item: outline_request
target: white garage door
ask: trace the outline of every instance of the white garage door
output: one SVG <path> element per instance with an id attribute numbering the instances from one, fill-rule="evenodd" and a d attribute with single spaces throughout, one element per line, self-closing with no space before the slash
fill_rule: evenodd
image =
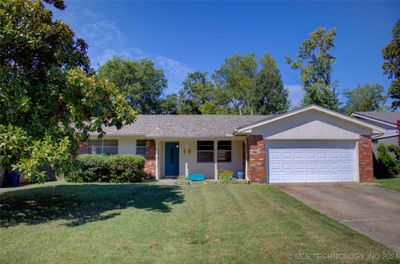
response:
<path id="1" fill-rule="evenodd" d="M 269 181 L 271 183 L 330 182 L 347 182 L 356 181 L 356 170 L 355 147 L 355 142 L 345 142 L 341 141 L 329 142 L 303 141 L 294 141 L 292 142 L 287 141 L 281 142 L 266 143 L 268 147 Z"/>

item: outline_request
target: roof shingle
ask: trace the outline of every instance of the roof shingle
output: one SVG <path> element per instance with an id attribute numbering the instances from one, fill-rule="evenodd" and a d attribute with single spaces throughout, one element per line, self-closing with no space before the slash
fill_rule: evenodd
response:
<path id="1" fill-rule="evenodd" d="M 133 124 L 125 126 L 119 130 L 113 127 L 108 127 L 104 129 L 107 135 L 134 135 L 152 137 L 217 137 L 232 136 L 236 128 L 266 119 L 271 116 L 263 115 L 138 115 L 135 122 Z"/>

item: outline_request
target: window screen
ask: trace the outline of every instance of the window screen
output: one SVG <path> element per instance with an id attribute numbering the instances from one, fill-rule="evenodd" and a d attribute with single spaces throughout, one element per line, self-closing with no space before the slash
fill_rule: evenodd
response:
<path id="1" fill-rule="evenodd" d="M 218 141 L 218 153 L 217 151 L 218 162 L 231 162 L 232 154 L 232 142 L 230 141 Z"/>
<path id="2" fill-rule="evenodd" d="M 212 141 L 198 141 L 197 144 L 197 161 L 200 162 L 213 162 L 214 160 L 214 142 Z"/>
<path id="3" fill-rule="evenodd" d="M 145 156 L 146 146 L 146 140 L 137 140 L 136 149 L 136 154 L 138 155 Z"/>
<path id="4" fill-rule="evenodd" d="M 88 143 L 88 153 L 91 154 L 102 154 L 109 155 L 118 154 L 118 140 L 89 140 Z"/>

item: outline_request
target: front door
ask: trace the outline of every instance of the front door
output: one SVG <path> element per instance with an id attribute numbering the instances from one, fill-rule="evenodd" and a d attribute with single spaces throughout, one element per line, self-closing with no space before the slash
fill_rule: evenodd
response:
<path id="1" fill-rule="evenodd" d="M 175 176 L 179 174 L 179 142 L 168 142 L 166 143 L 165 144 L 165 175 L 168 176 Z"/>

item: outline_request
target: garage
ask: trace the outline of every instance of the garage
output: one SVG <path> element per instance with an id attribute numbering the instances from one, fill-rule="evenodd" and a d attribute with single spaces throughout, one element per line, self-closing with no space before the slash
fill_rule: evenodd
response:
<path id="1" fill-rule="evenodd" d="M 306 140 L 304 141 L 276 141 L 267 143 L 268 149 L 267 159 L 269 180 L 270 183 L 310 183 L 314 182 L 318 183 L 323 182 L 353 182 L 358 181 L 357 177 L 356 147 L 356 141 L 314 141 Z"/>

